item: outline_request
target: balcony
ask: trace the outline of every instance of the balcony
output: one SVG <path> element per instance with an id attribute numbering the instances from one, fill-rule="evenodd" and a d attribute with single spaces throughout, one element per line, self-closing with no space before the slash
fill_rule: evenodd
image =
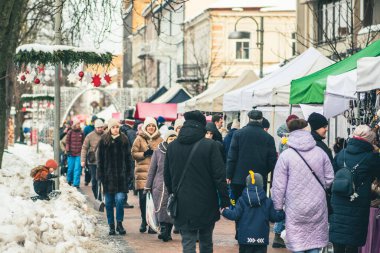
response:
<path id="1" fill-rule="evenodd" d="M 200 80 L 199 66 L 195 64 L 184 64 L 182 65 L 178 65 L 177 68 L 177 83 L 194 82 L 199 82 Z"/>

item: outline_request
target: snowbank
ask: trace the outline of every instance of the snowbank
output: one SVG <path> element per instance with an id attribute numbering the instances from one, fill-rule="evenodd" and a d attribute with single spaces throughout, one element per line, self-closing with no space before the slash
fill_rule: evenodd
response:
<path id="1" fill-rule="evenodd" d="M 108 246 L 96 240 L 95 236 L 95 228 L 97 224 L 96 212 L 87 205 L 85 197 L 74 188 L 69 186 L 63 177 L 60 178 L 60 189 L 62 193 L 59 198 L 49 201 L 39 201 L 34 202 L 29 198 L 35 195 L 33 188 L 32 178 L 29 175 L 30 171 L 35 165 L 42 164 L 49 158 L 53 157 L 51 146 L 40 144 L 40 154 L 35 154 L 35 147 L 16 144 L 14 148 L 10 148 L 8 153 L 4 153 L 4 159 L 3 168 L 0 172 L 0 199 L 2 203 L 0 206 L 0 252 L 10 252 L 14 253 L 19 252 L 53 252 L 57 253 L 70 252 L 106 252 L 110 250 L 109 245 Z"/>

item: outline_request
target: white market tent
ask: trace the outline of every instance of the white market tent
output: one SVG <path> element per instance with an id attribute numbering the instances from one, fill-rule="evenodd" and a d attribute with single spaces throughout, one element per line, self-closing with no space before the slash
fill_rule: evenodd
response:
<path id="1" fill-rule="evenodd" d="M 289 86 L 290 91 L 290 82 L 294 79 L 299 78 L 331 65 L 333 62 L 324 56 L 317 50 L 313 48 L 309 48 L 309 49 L 296 58 L 291 61 L 287 64 L 269 75 L 249 85 L 228 93 L 224 95 L 223 110 L 224 112 L 233 111 L 246 111 L 251 110 L 253 106 L 278 105 L 289 105 L 289 96 L 288 89 L 283 87 Z M 276 95 L 277 89 L 281 91 L 279 96 Z"/>
<path id="2" fill-rule="evenodd" d="M 185 95 L 190 98 L 192 97 L 190 93 L 180 85 L 176 85 L 172 87 L 162 95 L 160 96 L 156 99 L 151 102 L 152 103 L 170 103 L 168 102 L 174 103 L 170 100 L 173 100 L 179 93 L 183 93 Z"/>
<path id="3" fill-rule="evenodd" d="M 380 87 L 380 57 L 366 57 L 359 59 L 357 65 L 357 91 L 359 92 L 368 91 L 374 89 L 376 89 Z"/>
<path id="4" fill-rule="evenodd" d="M 220 88 L 214 92 L 208 95 L 196 100 L 196 104 L 195 106 L 197 110 L 208 112 L 223 112 L 223 98 L 224 94 L 228 92 L 245 86 L 259 79 L 258 78 L 254 71 L 250 70 L 245 70 L 239 77 L 229 80 Z"/>
<path id="5" fill-rule="evenodd" d="M 119 112 L 115 109 L 117 108 L 112 104 L 100 112 L 95 115 L 99 118 L 100 118 L 104 119 L 106 122 L 110 119 L 112 118 L 112 114 Z"/>

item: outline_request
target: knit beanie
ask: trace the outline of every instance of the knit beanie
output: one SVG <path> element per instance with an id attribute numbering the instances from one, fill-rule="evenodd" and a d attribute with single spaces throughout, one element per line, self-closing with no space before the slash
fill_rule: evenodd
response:
<path id="1" fill-rule="evenodd" d="M 328 122 L 326 118 L 322 115 L 318 113 L 314 112 L 309 116 L 308 121 L 309 125 L 310 123 L 311 130 L 317 130 L 328 125 Z"/>
<path id="2" fill-rule="evenodd" d="M 300 118 L 296 115 L 292 114 L 288 116 L 286 120 L 286 123 L 290 122 L 290 121 L 295 119 L 299 119 Z"/>
<path id="3" fill-rule="evenodd" d="M 240 129 L 240 123 L 238 119 L 234 119 L 231 126 L 231 129 Z"/>
<path id="4" fill-rule="evenodd" d="M 177 136 L 177 133 L 173 130 L 169 130 L 165 133 L 164 137 L 164 141 L 167 142 L 168 138 L 172 136 Z"/>
<path id="5" fill-rule="evenodd" d="M 185 113 L 184 116 L 185 120 L 193 120 L 198 122 L 204 126 L 206 126 L 206 118 L 200 111 L 196 110 L 194 111 L 190 111 Z"/>
<path id="6" fill-rule="evenodd" d="M 46 161 L 45 166 L 45 167 L 50 168 L 57 169 L 58 167 L 58 165 L 56 161 L 52 159 L 50 159 Z"/>
<path id="7" fill-rule="evenodd" d="M 248 113 L 248 117 L 253 120 L 261 120 L 263 117 L 263 115 L 261 111 L 257 110 L 252 110 Z"/>
<path id="8" fill-rule="evenodd" d="M 257 186 L 258 187 L 263 188 L 264 184 L 263 182 L 263 178 L 261 174 L 257 173 L 255 173 L 251 170 L 250 169 L 249 174 L 246 179 L 246 186 L 253 185 Z M 251 179 L 254 178 L 253 180 Z"/>
<path id="9" fill-rule="evenodd" d="M 268 129 L 270 128 L 270 122 L 265 118 L 263 118 L 262 125 L 263 128 Z"/>
<path id="10" fill-rule="evenodd" d="M 91 122 L 94 122 L 99 118 L 95 115 L 93 115 L 91 119 Z"/>
<path id="11" fill-rule="evenodd" d="M 97 128 L 103 127 L 104 125 L 103 121 L 99 119 L 97 119 L 96 121 L 95 119 L 94 127 Z"/>
<path id="12" fill-rule="evenodd" d="M 185 119 L 181 118 L 182 119 L 177 119 L 175 122 L 174 127 L 175 132 L 178 127 L 182 127 L 185 121 Z"/>
<path id="13" fill-rule="evenodd" d="M 150 124 L 154 124 L 156 127 L 157 129 L 157 121 L 152 117 L 146 117 L 146 118 L 143 125 L 143 129 L 146 130 L 146 127 Z"/>
<path id="14" fill-rule="evenodd" d="M 118 120 L 113 118 L 111 118 L 110 120 L 109 118 L 108 125 L 108 129 L 110 129 L 114 126 L 118 126 L 120 125 Z"/>
<path id="15" fill-rule="evenodd" d="M 164 123 L 166 121 L 164 117 L 163 116 L 159 116 L 157 119 L 157 122 L 160 123 Z"/>
<path id="16" fill-rule="evenodd" d="M 372 143 L 376 137 L 375 131 L 374 133 L 369 126 L 365 125 L 359 125 L 355 130 L 353 133 L 353 137 L 358 137 L 366 140 L 367 142 Z"/>

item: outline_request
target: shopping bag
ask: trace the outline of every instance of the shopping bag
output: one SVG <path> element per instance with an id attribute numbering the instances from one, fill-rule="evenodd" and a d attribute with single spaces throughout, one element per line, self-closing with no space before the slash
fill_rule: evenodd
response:
<path id="1" fill-rule="evenodd" d="M 101 199 L 100 196 L 102 196 L 101 192 L 102 190 L 101 185 L 102 187 L 101 182 L 98 182 L 98 195 L 96 200 L 95 201 L 94 207 L 95 209 L 96 210 L 100 212 L 104 212 L 105 205 L 104 200 L 104 195 Z"/>
<path id="2" fill-rule="evenodd" d="M 151 229 L 158 233 L 160 233 L 160 226 L 156 216 L 155 208 L 151 192 L 148 192 L 146 195 L 146 219 L 147 223 Z"/>

